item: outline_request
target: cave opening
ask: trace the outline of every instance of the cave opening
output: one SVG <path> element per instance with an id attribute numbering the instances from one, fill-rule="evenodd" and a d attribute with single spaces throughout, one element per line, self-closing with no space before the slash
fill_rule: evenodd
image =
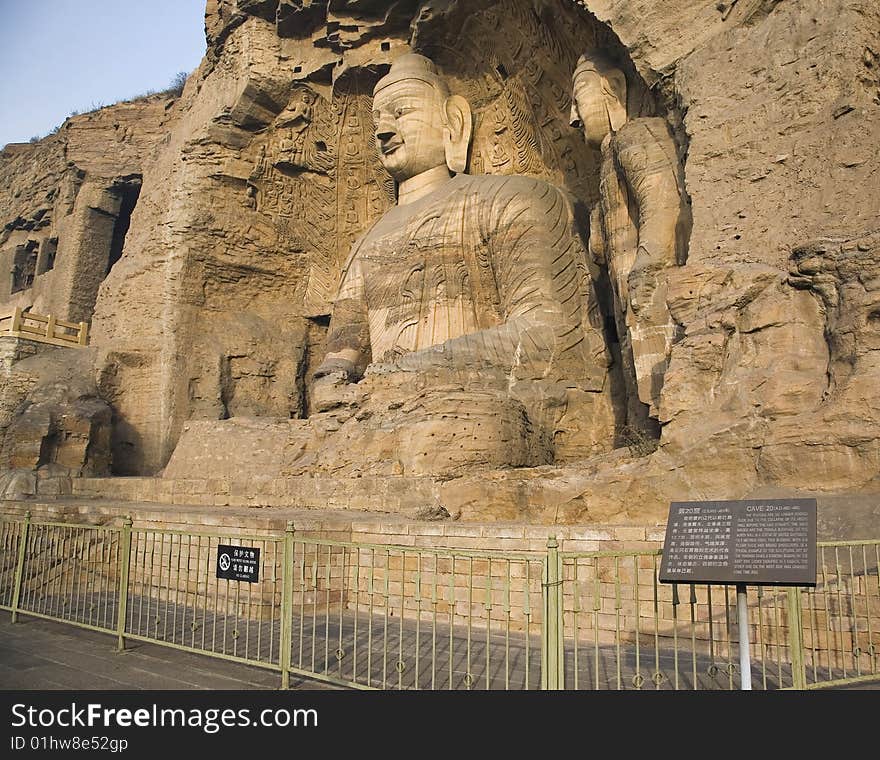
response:
<path id="1" fill-rule="evenodd" d="M 106 272 L 109 273 L 112 268 L 122 256 L 125 240 L 131 224 L 131 217 L 140 195 L 142 181 L 140 176 L 132 176 L 117 184 L 110 190 L 113 194 L 118 196 L 120 200 L 120 206 L 113 228 Z"/>
<path id="2" fill-rule="evenodd" d="M 56 462 L 58 449 L 62 441 L 60 432 L 56 429 L 52 429 L 49 433 L 42 438 L 40 448 L 38 463 L 38 467 Z"/>
<path id="3" fill-rule="evenodd" d="M 58 237 L 52 237 L 44 241 L 40 249 L 37 265 L 37 274 L 39 275 L 54 269 L 58 246 Z"/>
<path id="4" fill-rule="evenodd" d="M 13 263 L 11 293 L 16 293 L 32 288 L 36 274 L 39 242 L 34 240 L 29 240 L 26 244 L 17 247 L 14 256 Z"/>

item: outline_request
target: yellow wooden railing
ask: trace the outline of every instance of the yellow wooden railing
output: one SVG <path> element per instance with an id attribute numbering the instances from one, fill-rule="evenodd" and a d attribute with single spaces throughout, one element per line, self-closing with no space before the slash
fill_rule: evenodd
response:
<path id="1" fill-rule="evenodd" d="M 88 345 L 88 326 L 86 322 L 73 323 L 59 319 L 53 315 L 43 315 L 23 311 L 19 308 L 15 308 L 11 314 L 0 315 L 0 337 L 14 337 L 66 347 L 82 347 Z"/>

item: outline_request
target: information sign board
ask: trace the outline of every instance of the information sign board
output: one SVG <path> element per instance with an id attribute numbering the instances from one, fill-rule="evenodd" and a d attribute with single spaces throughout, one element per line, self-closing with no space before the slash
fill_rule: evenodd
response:
<path id="1" fill-rule="evenodd" d="M 817 507 L 815 499 L 758 500 L 735 501 L 673 502 L 670 507 L 659 578 L 661 582 L 810 586 L 816 585 L 816 531 Z"/>
<path id="2" fill-rule="evenodd" d="M 221 544 L 218 547 L 216 577 L 220 579 L 234 580 L 255 583 L 259 581 L 260 547 L 249 547 L 225 545 Z"/>

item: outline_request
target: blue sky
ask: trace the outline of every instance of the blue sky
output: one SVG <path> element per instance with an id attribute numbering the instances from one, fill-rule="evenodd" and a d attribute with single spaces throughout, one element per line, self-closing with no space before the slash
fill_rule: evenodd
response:
<path id="1" fill-rule="evenodd" d="M 204 29 L 205 0 L 23 0 L 0 0 L 0 146 L 10 142 L 25 142 L 33 136 L 47 134 L 74 111 L 85 111 L 132 97 L 151 89 L 160 90 L 168 87 L 177 72 L 194 70 L 205 52 Z"/>

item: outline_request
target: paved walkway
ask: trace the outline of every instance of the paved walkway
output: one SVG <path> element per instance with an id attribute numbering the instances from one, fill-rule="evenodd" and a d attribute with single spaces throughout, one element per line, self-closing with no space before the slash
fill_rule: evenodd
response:
<path id="1" fill-rule="evenodd" d="M 0 689 L 31 690 L 78 690 L 87 689 L 120 690 L 162 689 L 173 690 L 212 689 L 223 690 L 279 689 L 281 673 L 146 643 L 129 642 L 126 653 L 115 653 L 115 637 L 74 626 L 21 615 L 17 623 L 12 625 L 10 612 L 0 611 Z M 291 689 L 324 689 L 329 687 L 320 682 L 298 678 L 291 675 Z"/>
<path id="2" fill-rule="evenodd" d="M 12 625 L 10 612 L 0 611 L 0 689 L 21 690 L 148 690 L 153 689 L 176 690 L 274 690 L 280 687 L 280 673 L 260 668 L 147 643 L 128 641 L 126 653 L 117 654 L 113 636 L 61 623 L 20 615 L 18 623 Z M 337 688 L 331 685 L 291 674 L 291 688 L 302 690 Z M 846 690 L 878 690 L 880 686 L 879 680 L 839 687 Z"/>

